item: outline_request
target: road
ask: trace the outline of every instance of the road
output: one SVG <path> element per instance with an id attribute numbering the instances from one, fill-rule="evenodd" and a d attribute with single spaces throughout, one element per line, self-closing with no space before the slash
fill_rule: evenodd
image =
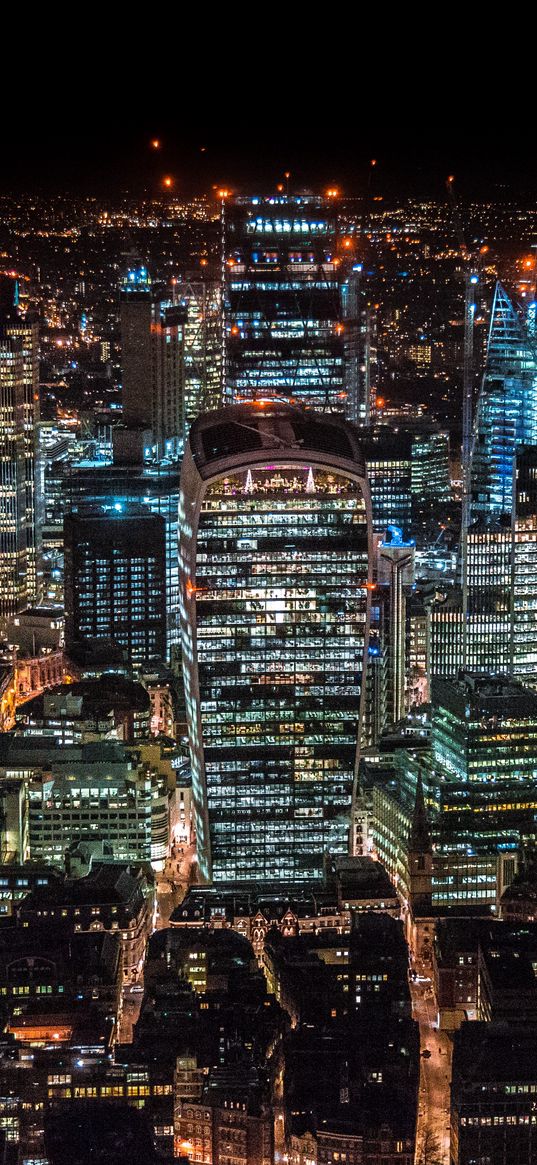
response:
<path id="1" fill-rule="evenodd" d="M 167 928 L 172 911 L 181 903 L 189 886 L 192 868 L 196 860 L 195 845 L 190 845 L 183 853 L 167 859 L 164 871 L 156 876 L 156 885 L 157 907 L 155 929 Z M 143 996 L 143 992 L 128 986 L 123 988 L 123 1002 L 120 1026 L 120 1042 L 130 1044 L 133 1040 L 133 1029 L 139 1017 Z"/>
<path id="2" fill-rule="evenodd" d="M 416 1144 L 416 1162 L 420 1165 L 428 1165 L 429 1160 L 449 1165 L 450 1082 L 451 1078 L 451 1041 L 445 1033 L 436 1030 L 437 1013 L 430 983 L 418 983 L 410 979 L 410 986 L 413 1004 L 413 1018 L 419 1022 L 421 1051 L 428 1049 L 431 1053 L 430 1057 L 421 1057 L 419 1114 Z"/>
<path id="3" fill-rule="evenodd" d="M 166 860 L 164 871 L 157 876 L 157 916 L 156 929 L 161 929 L 167 927 L 172 912 L 181 902 L 185 895 L 190 883 L 192 868 L 196 860 L 196 849 L 194 844 L 184 848 L 184 852 Z"/>

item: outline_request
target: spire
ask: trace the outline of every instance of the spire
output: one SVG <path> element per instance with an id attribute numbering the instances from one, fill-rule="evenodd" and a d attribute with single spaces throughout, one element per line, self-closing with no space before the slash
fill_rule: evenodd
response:
<path id="1" fill-rule="evenodd" d="M 252 493 L 254 489 L 253 482 L 252 474 L 250 469 L 248 469 L 247 472 L 245 485 L 244 490 L 245 493 Z"/>
<path id="2" fill-rule="evenodd" d="M 312 468 L 310 465 L 308 473 L 305 490 L 306 493 L 315 493 L 315 482 Z"/>
<path id="3" fill-rule="evenodd" d="M 418 771 L 415 802 L 410 834 L 410 852 L 417 852 L 426 853 L 431 851 L 431 838 L 422 782 L 421 771 Z"/>
<path id="4" fill-rule="evenodd" d="M 493 301 L 487 347 L 486 370 L 489 374 L 499 365 L 504 376 L 507 370 L 506 362 L 512 375 L 515 374 L 515 365 L 520 362 L 521 370 L 533 356 L 529 350 L 528 337 L 524 324 L 502 284 L 497 281 Z M 525 346 L 527 351 L 522 351 Z"/>

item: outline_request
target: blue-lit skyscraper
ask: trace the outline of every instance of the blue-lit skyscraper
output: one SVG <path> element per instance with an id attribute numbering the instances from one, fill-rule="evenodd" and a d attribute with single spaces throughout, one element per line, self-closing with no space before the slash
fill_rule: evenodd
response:
<path id="1" fill-rule="evenodd" d="M 471 472 L 471 519 L 497 520 L 503 514 L 511 514 L 513 495 L 513 476 L 515 455 L 520 446 L 537 444 L 537 350 L 526 321 L 516 310 L 501 284 L 497 283 L 492 309 L 485 370 L 477 406 Z"/>
<path id="2" fill-rule="evenodd" d="M 514 543 L 513 539 L 514 493 L 517 455 L 523 447 L 537 444 L 537 351 L 526 320 L 516 309 L 499 282 L 494 294 L 485 367 L 475 418 L 470 481 L 470 525 L 466 533 L 465 571 L 463 579 L 463 665 L 473 670 L 490 673 L 511 672 L 513 664 Z"/>
<path id="3" fill-rule="evenodd" d="M 181 474 L 180 521 L 180 569 L 183 664 L 200 868 L 204 877 L 215 882 L 275 881 L 299 883 L 322 878 L 325 854 L 347 852 L 362 702 L 362 680 L 369 619 L 370 509 L 364 462 L 355 429 L 339 418 L 322 416 L 276 402 L 236 406 L 200 417 L 192 426 Z"/>
<path id="4" fill-rule="evenodd" d="M 366 419 L 365 402 L 360 400 L 360 384 L 369 383 L 365 372 L 361 375 L 360 357 L 359 264 L 352 263 L 353 240 L 340 238 L 334 201 L 311 195 L 290 196 L 281 194 L 269 197 L 237 197 L 224 204 L 225 338 L 225 399 L 237 402 L 276 396 L 318 409 L 340 412 L 357 421 Z"/>

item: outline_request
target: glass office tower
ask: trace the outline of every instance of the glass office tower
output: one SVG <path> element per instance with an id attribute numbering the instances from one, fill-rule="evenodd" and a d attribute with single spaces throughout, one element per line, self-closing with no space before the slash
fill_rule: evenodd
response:
<path id="1" fill-rule="evenodd" d="M 183 438 L 186 443 L 191 423 L 199 414 L 220 407 L 222 400 L 222 286 L 219 278 L 197 274 L 186 278 L 176 289 L 177 298 L 186 310 L 184 329 L 184 383 Z"/>
<path id="2" fill-rule="evenodd" d="M 502 286 L 498 282 L 494 294 L 484 377 L 478 402 L 471 470 L 471 514 L 473 521 L 481 517 L 488 521 L 511 511 L 513 496 L 513 473 L 516 451 L 520 446 L 537 444 L 537 350 L 526 321 L 517 312 Z"/>
<path id="3" fill-rule="evenodd" d="M 129 270 L 122 282 L 120 296 L 120 321 L 121 329 L 123 418 L 128 429 L 147 431 L 154 452 L 159 459 L 176 456 L 181 452 L 184 423 L 184 331 L 186 312 L 183 306 L 172 301 L 165 286 L 152 283 L 146 267 L 140 265 Z"/>
<path id="4" fill-rule="evenodd" d="M 237 197 L 224 205 L 225 313 L 225 388 L 227 400 L 237 402 L 275 396 L 320 409 L 343 413 L 356 420 L 365 420 L 365 401 L 357 399 L 367 391 L 368 375 L 360 369 L 361 335 L 359 280 L 361 266 L 352 262 L 352 239 L 340 239 L 334 202 L 314 195 L 280 195 L 268 197 Z"/>
<path id="5" fill-rule="evenodd" d="M 217 883 L 267 881 L 299 883 L 322 877 L 325 854 L 347 852 L 362 698 L 362 679 L 369 618 L 370 506 L 364 461 L 354 428 L 337 417 L 322 417 L 276 402 L 259 402 L 204 415 L 193 423 L 182 469 L 180 503 L 180 572 L 183 661 L 200 868 L 204 877 Z"/>
<path id="6" fill-rule="evenodd" d="M 517 456 L 512 528 L 513 538 L 513 674 L 525 683 L 537 689 L 537 447 L 529 447 L 521 449 Z"/>
<path id="7" fill-rule="evenodd" d="M 67 649 L 95 639 L 113 640 L 126 651 L 130 663 L 140 666 L 155 657 L 164 658 L 166 649 L 165 555 L 165 521 L 160 515 L 150 513 L 146 507 L 132 506 L 111 511 L 89 506 L 85 512 L 65 515 L 64 526 L 65 566 L 65 639 Z"/>
<path id="8" fill-rule="evenodd" d="M 179 604 L 179 577 L 177 551 L 178 533 L 179 473 L 177 462 L 161 461 L 142 465 L 116 465 L 67 467 L 64 488 L 64 506 L 73 513 L 78 513 L 88 505 L 98 506 L 112 516 L 133 505 L 142 506 L 152 513 L 163 516 L 165 524 L 165 546 L 166 658 L 173 663 L 180 651 Z"/>
<path id="9" fill-rule="evenodd" d="M 1 460 L 0 511 L 0 616 L 11 615 L 40 596 L 42 576 L 41 552 L 42 508 L 43 493 L 37 446 L 37 436 L 39 419 L 38 324 L 30 315 L 24 315 L 19 308 L 19 282 L 16 278 L 0 275 L 0 456 Z"/>

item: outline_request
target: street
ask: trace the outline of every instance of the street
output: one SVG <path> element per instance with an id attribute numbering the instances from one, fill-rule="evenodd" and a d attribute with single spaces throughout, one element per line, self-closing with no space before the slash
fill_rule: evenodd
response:
<path id="1" fill-rule="evenodd" d="M 429 1154 L 432 1162 L 440 1161 L 444 1165 L 449 1164 L 449 1145 L 451 1058 L 451 1041 L 445 1033 L 436 1030 L 436 1008 L 430 982 L 419 983 L 410 978 L 410 987 L 413 1004 L 413 1016 L 420 1024 L 420 1046 L 422 1052 L 428 1049 L 431 1057 L 421 1057 L 419 1111 L 416 1144 L 416 1162 L 421 1165 L 423 1150 L 428 1149 L 423 1165 L 428 1165 Z"/>
<path id="2" fill-rule="evenodd" d="M 196 851 L 195 844 L 184 847 L 184 852 L 167 859 L 164 871 L 156 875 L 156 901 L 157 905 L 155 930 L 167 928 L 172 911 L 181 903 L 189 886 L 192 867 L 196 859 Z M 123 988 L 123 1004 L 120 1025 L 120 1042 L 130 1044 L 133 1040 L 133 1029 L 138 1019 L 144 992 L 139 989 L 144 984 L 142 979 L 136 986 L 129 985 Z"/>
<path id="3" fill-rule="evenodd" d="M 192 867 L 196 860 L 196 848 L 194 843 L 189 846 L 185 846 L 183 854 L 178 852 L 166 860 L 164 871 L 158 874 L 156 880 L 157 902 L 157 914 L 156 929 L 161 929 L 167 927 L 172 912 L 181 902 L 185 895 L 190 882 Z"/>

